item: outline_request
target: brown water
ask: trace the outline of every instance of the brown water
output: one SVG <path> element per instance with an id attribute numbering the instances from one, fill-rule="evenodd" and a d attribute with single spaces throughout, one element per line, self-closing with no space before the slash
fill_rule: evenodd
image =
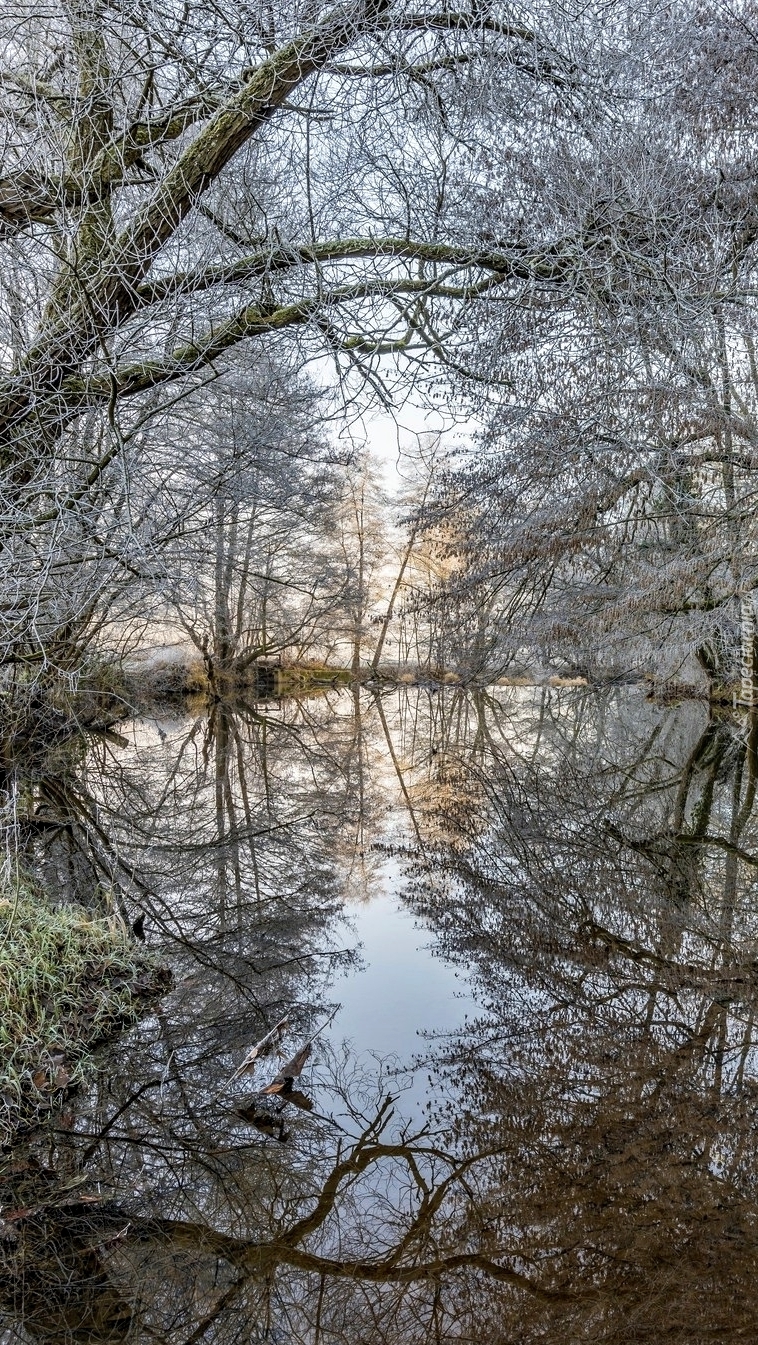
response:
<path id="1" fill-rule="evenodd" d="M 746 1341 L 758 1338 L 755 1021 L 758 998 L 758 839 L 754 812 L 756 724 L 713 717 L 704 703 L 657 707 L 635 687 L 602 691 L 513 688 L 473 694 L 452 688 L 215 709 L 210 717 L 142 719 L 88 745 L 85 757 L 33 781 L 39 815 L 69 822 L 29 837 L 29 851 L 51 883 L 91 904 L 115 901 L 129 920 L 143 913 L 148 944 L 170 962 L 176 983 L 157 1011 L 104 1052 L 92 1084 L 6 1159 L 0 1231 L 0 1288 L 5 1340 L 309 1343 L 528 1342 Z M 229 1083 L 248 1047 L 285 1015 L 291 1019 L 280 1057 Z M 290 1094 L 260 1095 L 279 1067 L 321 1024 L 326 1024 Z"/>

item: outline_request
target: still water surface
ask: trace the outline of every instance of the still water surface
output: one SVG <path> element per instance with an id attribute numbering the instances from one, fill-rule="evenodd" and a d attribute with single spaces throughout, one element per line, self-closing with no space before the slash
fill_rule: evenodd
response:
<path id="1" fill-rule="evenodd" d="M 155 1012 L 103 1052 L 93 1083 L 7 1158 L 2 1197 L 0 1288 L 5 1341 L 355 1343 L 733 1341 L 758 1339 L 758 1055 L 758 839 L 755 814 L 757 724 L 692 701 L 668 707 L 651 703 L 640 688 L 580 689 L 500 688 L 474 693 L 451 688 L 216 708 L 195 716 L 142 718 L 50 765 L 29 784 L 43 827 L 30 835 L 29 852 L 52 885 L 99 909 L 113 902 L 128 921 L 143 916 L 148 945 L 173 968 L 174 986 Z M 248 1047 L 287 1016 L 281 1051 L 234 1081 Z M 301 1072 L 285 1092 L 262 1094 L 283 1063 L 321 1028 Z"/>

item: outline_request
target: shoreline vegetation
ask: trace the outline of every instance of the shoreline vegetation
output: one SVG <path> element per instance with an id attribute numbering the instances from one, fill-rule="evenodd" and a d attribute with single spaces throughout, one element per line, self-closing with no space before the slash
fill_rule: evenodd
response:
<path id="1" fill-rule="evenodd" d="M 217 672 L 209 674 L 203 660 L 184 647 L 174 645 L 140 651 L 124 660 L 117 674 L 122 679 L 125 698 L 132 703 L 143 704 L 154 700 L 217 696 L 221 693 L 246 693 L 261 699 L 314 695 L 336 687 L 365 687 L 509 686 L 548 685 L 558 687 L 578 687 L 590 684 L 587 677 L 568 674 L 547 674 L 543 677 L 520 674 L 483 678 L 433 666 L 417 666 L 382 664 L 377 667 L 365 663 L 357 674 L 351 668 L 311 659 L 292 661 L 264 659 L 250 665 L 241 674 Z"/>
<path id="2" fill-rule="evenodd" d="M 0 1148 L 7 1148 L 21 1131 L 34 1128 L 83 1081 L 92 1066 L 95 1049 L 131 1025 L 170 987 L 171 974 L 152 954 L 137 946 L 126 924 L 115 915 L 95 916 L 76 904 L 53 905 L 43 891 L 23 875 L 5 886 L 0 901 L 0 1044 L 4 1064 L 0 1084 Z"/>
<path id="3" fill-rule="evenodd" d="M 648 670 L 630 670 L 601 677 L 565 670 L 518 671 L 490 676 L 472 675 L 435 666 L 363 665 L 357 674 L 350 668 L 313 659 L 294 661 L 263 659 L 248 666 L 242 674 L 216 672 L 210 677 L 204 661 L 184 646 L 166 645 L 136 652 L 111 669 L 109 674 L 119 686 L 126 704 L 137 707 L 164 700 L 252 695 L 257 700 L 317 695 L 333 688 L 363 686 L 376 689 L 395 687 L 539 687 L 566 689 L 609 684 L 644 686 L 650 698 L 664 702 L 692 699 L 745 707 L 740 680 L 690 682 L 658 677 Z"/>

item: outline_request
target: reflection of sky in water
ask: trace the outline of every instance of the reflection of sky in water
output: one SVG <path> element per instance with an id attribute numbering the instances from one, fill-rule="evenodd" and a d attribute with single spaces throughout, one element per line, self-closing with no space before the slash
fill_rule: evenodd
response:
<path id="1" fill-rule="evenodd" d="M 460 1027 L 475 1004 L 468 994 L 464 975 L 434 953 L 431 933 L 410 915 L 398 897 L 403 883 L 398 862 L 389 858 L 383 867 L 384 891 L 351 911 L 362 965 L 335 981 L 330 996 L 342 1005 L 328 1034 L 334 1045 L 348 1040 L 356 1056 L 394 1057 L 400 1065 L 409 1065 L 416 1054 L 426 1054 L 428 1045 L 422 1034 L 432 1032 L 451 1032 Z"/>

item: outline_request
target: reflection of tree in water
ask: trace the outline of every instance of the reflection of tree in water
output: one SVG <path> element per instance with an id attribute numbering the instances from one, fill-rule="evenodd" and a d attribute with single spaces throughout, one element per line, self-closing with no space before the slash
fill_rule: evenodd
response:
<path id="1" fill-rule="evenodd" d="M 462 1158 L 441 1137 L 398 1121 L 377 1071 L 363 1079 L 350 1059 L 322 1054 L 297 1091 L 256 1098 L 264 1074 L 231 1090 L 224 1087 L 245 1048 L 285 1011 L 294 1011 L 294 1033 L 314 1027 L 341 955 L 332 930 L 345 879 L 368 873 L 376 813 L 386 808 L 367 743 L 386 740 L 388 721 L 369 701 L 365 714 L 321 715 L 296 706 L 272 723 L 257 710 L 215 708 L 208 721 L 182 727 L 131 751 L 105 738 L 78 775 L 37 779 L 29 809 L 29 849 L 93 903 L 114 900 L 130 917 L 141 912 L 149 938 L 171 949 L 177 984 L 158 1012 L 123 1041 L 88 1099 L 53 1123 L 46 1139 L 17 1154 L 4 1179 L 1 1292 L 24 1337 L 54 1342 L 127 1339 L 349 1341 L 439 1339 L 445 1315 L 443 1283 L 507 1273 L 475 1238 L 460 1249 L 454 1233 L 483 1160 Z M 390 778 L 404 767 L 400 746 L 387 768 Z"/>
<path id="2" fill-rule="evenodd" d="M 231 1131 L 223 1116 L 193 1137 L 176 1135 L 164 1116 L 163 1139 L 171 1144 L 170 1176 L 160 1190 L 156 1177 L 162 1161 L 155 1142 L 138 1126 L 145 1113 L 133 1111 L 128 1134 L 111 1133 L 91 1142 L 108 1159 L 112 1182 L 120 1158 L 131 1166 L 138 1154 L 150 1175 L 149 1189 L 136 1193 L 121 1167 L 119 1197 L 86 1206 L 73 1198 L 26 1211 L 12 1211 L 0 1289 L 17 1310 L 27 1337 L 53 1342 L 141 1339 L 257 1341 L 443 1341 L 451 1306 L 462 1303 L 480 1281 L 518 1285 L 523 1274 L 500 1261 L 493 1239 L 462 1231 L 466 1209 L 475 1210 L 483 1157 L 462 1158 L 433 1136 L 392 1126 L 391 1101 L 380 1103 L 368 1118 L 359 1116 L 361 1082 L 352 1077 L 348 1094 L 333 1081 L 332 1102 L 342 1102 L 343 1131 L 328 1122 L 303 1126 L 292 1149 L 256 1142 Z M 58 1159 L 86 1141 L 82 1135 L 59 1141 Z M 34 1292 L 19 1292 L 32 1272 Z"/>
<path id="3" fill-rule="evenodd" d="M 466 1151 L 489 1143 L 504 1153 L 493 1184 L 469 1224 L 517 1246 L 532 1285 L 490 1299 L 484 1286 L 480 1315 L 499 1313 L 501 1340 L 698 1341 L 752 1338 L 758 1322 L 754 1269 L 758 1247 L 756 1017 L 758 1002 L 758 846 L 754 808 L 757 719 L 753 716 L 748 737 L 693 705 L 664 713 L 627 694 L 602 706 L 593 698 L 545 709 L 518 741 L 505 741 L 478 777 L 487 804 L 475 814 L 460 805 L 452 837 L 425 860 L 418 908 L 440 930 L 446 955 L 473 963 L 483 1011 L 475 1030 L 446 1053 L 446 1063 L 468 1101 L 456 1127 Z"/>
<path id="4" fill-rule="evenodd" d="M 698 1341 L 749 1338 L 755 1333 L 756 1174 L 754 1026 L 758 956 L 755 904 L 754 742 L 693 704 L 664 712 L 625 692 L 608 698 L 450 693 L 411 699 L 305 708 L 216 710 L 208 722 L 174 726 L 132 750 L 104 741 L 65 788 L 76 827 L 56 833 L 57 864 L 78 828 L 101 838 L 94 868 L 101 902 L 115 879 L 128 915 L 144 910 L 148 937 L 172 947 L 177 984 L 157 1014 L 124 1039 L 93 1091 L 14 1161 L 4 1180 L 0 1291 L 10 1319 L 7 1340 L 289 1342 L 326 1345 L 466 1341 Z M 279 1067 L 273 1059 L 229 1089 L 225 1085 L 246 1048 L 286 1010 L 295 1010 L 287 1054 L 321 1021 L 340 954 L 333 928 L 342 893 L 368 865 L 392 784 L 417 852 L 413 901 L 439 932 L 445 954 L 474 964 L 481 1020 L 439 1051 L 431 1078 L 434 1121 L 415 1128 L 386 1102 L 388 1083 L 321 1045 L 289 1097 L 257 1093 Z M 29 831 L 31 848 L 50 847 L 56 805 L 43 779 L 34 786 L 42 832 Z"/>
<path id="5" fill-rule="evenodd" d="M 26 824 L 28 857 L 35 858 L 53 890 L 67 890 L 90 906 L 116 910 L 155 946 L 169 951 L 178 984 L 163 1028 L 191 1036 L 198 1069 L 223 1071 L 232 1055 L 219 1060 L 219 1053 L 241 1050 L 285 1010 L 297 1005 L 307 1026 L 330 978 L 347 955 L 337 944 L 336 920 L 342 909 L 339 837 L 350 809 L 352 781 L 346 745 L 328 722 L 297 708 L 275 720 L 256 709 L 216 704 L 207 718 L 151 729 L 149 724 L 138 724 L 136 741 L 105 737 L 94 744 L 78 774 L 40 776 L 34 783 Z M 199 1038 L 207 1041 L 207 1060 L 196 1052 Z M 177 1006 L 187 999 L 186 1020 Z"/>

